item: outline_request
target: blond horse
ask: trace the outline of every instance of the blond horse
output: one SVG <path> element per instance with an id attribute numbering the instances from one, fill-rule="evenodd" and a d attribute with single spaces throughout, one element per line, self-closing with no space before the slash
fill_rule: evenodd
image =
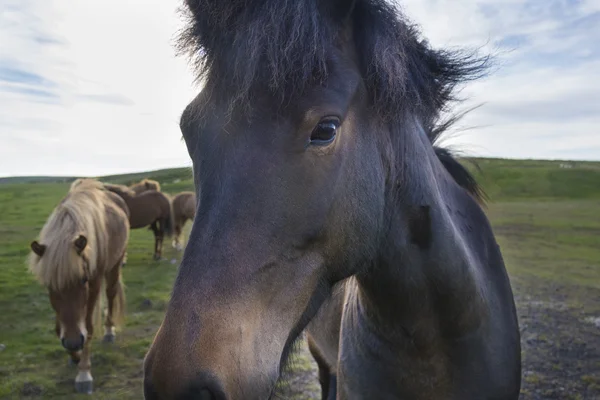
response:
<path id="1" fill-rule="evenodd" d="M 172 200 L 174 217 L 174 236 L 172 246 L 179 251 L 183 249 L 181 236 L 183 228 L 187 220 L 193 220 L 195 216 L 196 206 L 196 196 L 194 192 L 190 191 L 184 191 L 174 196 Z"/>
<path id="2" fill-rule="evenodd" d="M 154 180 L 146 179 L 144 179 L 139 182 L 131 185 L 128 187 L 132 190 L 137 194 L 139 194 L 145 191 L 151 190 L 155 191 L 159 191 L 161 190 L 159 182 Z"/>
<path id="3" fill-rule="evenodd" d="M 108 191 L 103 190 L 101 182 L 89 179 L 80 179 L 73 183 L 68 194 L 53 211 L 40 232 L 39 239 L 32 242 L 28 262 L 30 271 L 49 292 L 50 302 L 56 313 L 55 328 L 62 345 L 69 353 L 73 362 L 78 364 L 78 373 L 75 379 L 76 391 L 91 394 L 93 386 L 91 371 L 91 342 L 95 327 L 101 319 L 101 289 L 104 281 L 108 303 L 108 311 L 105 321 L 104 341 L 113 342 L 115 337 L 115 325 L 123 319 L 125 302 L 124 290 L 121 277 L 121 267 L 129 237 L 129 225 L 127 213 Z"/>

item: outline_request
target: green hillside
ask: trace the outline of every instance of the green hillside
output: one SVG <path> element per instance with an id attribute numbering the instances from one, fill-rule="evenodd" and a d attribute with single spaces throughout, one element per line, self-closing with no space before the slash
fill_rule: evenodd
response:
<path id="1" fill-rule="evenodd" d="M 484 158 L 466 158 L 462 160 L 475 175 L 492 201 L 516 201 L 526 199 L 600 199 L 600 162 L 549 161 L 541 160 L 519 160 Z M 173 168 L 152 171 L 115 175 L 111 175 L 100 177 L 102 181 L 129 185 L 144 178 L 158 180 L 167 192 L 175 192 L 183 190 L 189 190 L 193 185 L 192 172 L 191 168 Z M 0 183 L 48 183 L 71 182 L 76 177 L 13 177 L 9 178 L 0 178 Z"/>
<path id="2" fill-rule="evenodd" d="M 492 201 L 504 201 L 530 199 L 600 199 L 600 162 L 548 161 L 526 160 L 490 159 L 472 159 L 464 161 L 473 172 L 490 197 Z M 479 171 L 473 164 L 478 164 Z"/>

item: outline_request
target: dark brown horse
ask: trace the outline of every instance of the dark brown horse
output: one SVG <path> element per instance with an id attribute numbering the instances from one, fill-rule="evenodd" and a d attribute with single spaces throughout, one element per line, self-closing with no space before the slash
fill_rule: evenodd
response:
<path id="1" fill-rule="evenodd" d="M 390 3 L 383 0 L 186 0 L 190 18 L 180 44 L 194 55 L 205 87 L 183 113 L 180 125 L 192 162 L 198 198 L 196 215 L 163 323 L 144 361 L 145 399 L 265 399 L 271 396 L 294 343 L 325 302 L 337 300 L 332 289 L 342 290 L 343 311 L 327 313 L 320 327 L 338 326 L 337 365 L 324 364 L 336 378 L 337 399 L 518 399 L 521 379 L 520 337 L 512 291 L 501 253 L 479 199 L 475 181 L 446 150 L 434 148 L 437 120 L 453 103 L 456 86 L 485 73 L 486 61 L 458 51 L 432 49 Z M 330 349 L 316 333 L 313 329 L 317 349 Z"/>
<path id="2" fill-rule="evenodd" d="M 174 196 L 172 201 L 174 217 L 174 236 L 172 246 L 179 251 L 183 249 L 181 236 L 183 228 L 187 220 L 193 220 L 195 216 L 196 206 L 196 196 L 194 192 L 189 191 L 185 191 Z"/>
<path id="3" fill-rule="evenodd" d="M 100 182 L 88 179 L 78 181 L 49 217 L 41 231 L 39 241 L 32 241 L 29 262 L 29 269 L 49 291 L 50 302 L 56 313 L 56 333 L 62 344 L 78 367 L 75 385 L 77 392 L 92 393 L 93 381 L 91 373 L 91 341 L 95 330 L 101 323 L 101 303 L 99 299 L 103 280 L 105 282 L 108 307 L 105 323 L 104 341 L 111 342 L 115 340 L 115 324 L 123 319 L 125 302 L 124 291 L 121 279 L 121 268 L 129 236 L 129 224 L 127 214 L 110 193 L 104 190 Z"/>
<path id="4" fill-rule="evenodd" d="M 108 190 L 118 195 L 125 201 L 130 213 L 129 222 L 130 220 L 131 229 L 135 229 L 150 226 L 155 238 L 154 255 L 154 259 L 159 260 L 162 255 L 163 240 L 165 236 L 171 237 L 173 233 L 173 213 L 171 200 L 168 195 L 158 191 L 151 190 L 145 191 L 137 195 L 134 191 L 123 185 L 104 183 L 104 187 Z"/>

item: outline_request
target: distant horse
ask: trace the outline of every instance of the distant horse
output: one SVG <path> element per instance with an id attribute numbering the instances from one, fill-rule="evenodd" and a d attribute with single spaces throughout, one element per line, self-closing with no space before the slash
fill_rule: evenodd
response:
<path id="1" fill-rule="evenodd" d="M 150 190 L 159 191 L 161 190 L 160 183 L 157 181 L 148 179 L 144 179 L 128 187 L 132 190 L 137 194 Z"/>
<path id="2" fill-rule="evenodd" d="M 152 190 L 142 192 L 138 195 L 131 189 L 123 185 L 104 183 L 106 189 L 119 195 L 125 202 L 130 211 L 130 218 L 129 218 L 131 229 L 143 228 L 149 225 L 155 236 L 154 259 L 159 260 L 162 255 L 163 240 L 165 235 L 169 237 L 173 236 L 173 215 L 171 199 L 165 194 L 161 192 Z"/>
<path id="3" fill-rule="evenodd" d="M 75 380 L 76 391 L 87 393 L 93 392 L 93 379 L 91 373 L 91 342 L 95 327 L 101 325 L 101 287 L 104 280 L 109 311 L 106 316 L 104 341 L 111 342 L 115 340 L 115 325 L 124 318 L 125 298 L 121 275 L 121 267 L 129 237 L 129 224 L 126 212 L 115 203 L 111 195 L 102 189 L 100 182 L 78 182 L 54 210 L 40 232 L 39 240 L 31 243 L 31 253 L 28 260 L 30 270 L 49 291 L 50 302 L 56 313 L 55 331 L 63 346 L 69 353 L 72 360 L 78 364 L 78 373 Z"/>
<path id="4" fill-rule="evenodd" d="M 183 228 L 187 220 L 193 220 L 195 215 L 196 205 L 196 197 L 194 192 L 190 191 L 185 191 L 174 196 L 172 201 L 174 216 L 174 238 L 172 244 L 173 247 L 178 250 L 183 250 L 181 236 Z"/>
<path id="5" fill-rule="evenodd" d="M 163 322 L 144 360 L 144 398 L 266 399 L 272 397 L 293 345 L 316 314 L 320 319 L 312 331 L 313 349 L 331 350 L 317 333 L 338 328 L 337 360 L 324 363 L 337 399 L 478 399 L 517 400 L 521 382 L 520 335 L 512 290 L 498 244 L 483 209 L 476 182 L 446 149 L 433 147 L 441 130 L 434 128 L 454 103 L 457 86 L 486 73 L 487 60 L 457 50 L 433 49 L 389 0 L 186 0 L 189 22 L 181 37 L 180 49 L 194 56 L 204 88 L 182 114 L 180 125 L 193 166 L 198 208 Z M 326 305 L 342 295 L 341 315 Z M 325 302 L 324 316 L 317 314 Z"/>

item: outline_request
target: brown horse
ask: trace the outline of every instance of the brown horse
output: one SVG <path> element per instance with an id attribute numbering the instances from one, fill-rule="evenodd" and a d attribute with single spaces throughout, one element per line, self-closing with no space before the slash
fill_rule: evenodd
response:
<path id="1" fill-rule="evenodd" d="M 160 183 L 157 181 L 148 179 L 144 179 L 139 182 L 131 185 L 128 187 L 132 190 L 137 194 L 139 194 L 145 191 L 151 190 L 155 191 L 159 191 L 161 190 Z"/>
<path id="2" fill-rule="evenodd" d="M 193 220 L 195 215 L 196 207 L 196 196 L 194 192 L 190 191 L 184 191 L 174 196 L 172 200 L 174 216 L 174 238 L 172 244 L 173 247 L 178 250 L 182 250 L 183 247 L 181 237 L 183 228 L 187 220 Z"/>
<path id="3" fill-rule="evenodd" d="M 124 291 L 121 275 L 121 267 L 129 237 L 129 224 L 127 214 L 98 181 L 85 180 L 74 186 L 50 215 L 40 233 L 39 240 L 31 243 L 31 253 L 28 260 L 30 270 L 48 290 L 51 304 L 56 313 L 55 331 L 63 346 L 69 353 L 72 361 L 78 364 L 78 373 L 75 380 L 76 391 L 91 393 L 93 386 L 91 371 L 91 342 L 95 326 L 101 325 L 101 287 L 104 280 L 108 305 L 108 311 L 105 321 L 104 341 L 113 342 L 115 337 L 115 325 L 123 319 L 125 303 Z"/>
<path id="4" fill-rule="evenodd" d="M 193 166 L 198 208 L 162 325 L 144 361 L 144 388 L 146 399 L 269 399 L 295 342 L 326 301 L 336 301 L 337 285 L 344 280 L 342 312 L 325 312 L 324 336 L 337 337 L 339 345 L 323 346 L 315 329 L 312 338 L 322 352 L 337 348 L 337 362 L 324 365 L 334 375 L 337 399 L 406 399 L 517 400 L 521 381 L 520 334 L 512 290 L 500 250 L 482 204 L 476 181 L 449 152 L 437 146 L 440 130 L 433 127 L 454 103 L 457 86 L 484 74 L 487 60 L 458 50 L 432 48 L 390 0 L 186 0 L 189 22 L 180 42 L 196 59 L 203 90 L 183 112 L 180 125 Z"/>
<path id="5" fill-rule="evenodd" d="M 173 219 L 172 202 L 168 195 L 162 192 L 152 190 L 144 191 L 138 195 L 127 186 L 107 183 L 103 183 L 104 187 L 108 190 L 117 194 L 124 200 L 130 212 L 129 218 L 131 229 L 142 228 L 148 226 L 153 231 L 155 239 L 154 254 L 154 259 L 159 260 L 162 255 L 163 240 L 165 235 L 171 237 L 173 233 Z"/>

